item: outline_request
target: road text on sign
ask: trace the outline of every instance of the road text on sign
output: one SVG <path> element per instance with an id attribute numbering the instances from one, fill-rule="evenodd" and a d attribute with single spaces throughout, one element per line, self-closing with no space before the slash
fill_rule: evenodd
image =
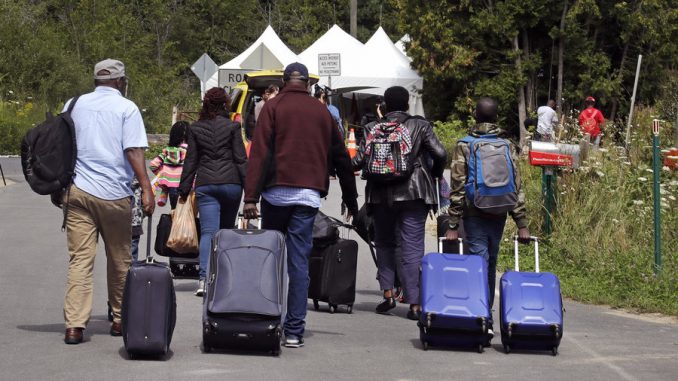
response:
<path id="1" fill-rule="evenodd" d="M 230 92 L 232 88 L 236 86 L 240 82 L 242 82 L 246 73 L 254 71 L 249 69 L 219 69 L 218 76 L 218 87 L 225 88 L 227 92 Z"/>
<path id="2" fill-rule="evenodd" d="M 318 54 L 318 74 L 321 76 L 341 76 L 341 59 L 339 53 L 329 53 L 327 54 Z"/>

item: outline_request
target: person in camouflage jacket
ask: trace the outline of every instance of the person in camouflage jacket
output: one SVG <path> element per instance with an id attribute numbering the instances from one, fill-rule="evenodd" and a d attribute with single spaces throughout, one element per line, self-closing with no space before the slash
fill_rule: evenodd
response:
<path id="1" fill-rule="evenodd" d="M 462 218 L 466 236 L 465 244 L 469 246 L 470 253 L 483 256 L 488 264 L 489 306 L 493 305 L 496 276 L 496 269 L 497 257 L 507 215 L 488 214 L 476 208 L 471 200 L 466 197 L 465 186 L 467 182 L 468 162 L 470 150 L 469 143 L 458 141 L 454 150 L 451 165 L 450 184 L 449 229 L 445 237 L 455 241 L 458 237 L 457 229 Z M 508 134 L 496 124 L 497 118 L 497 102 L 490 98 L 481 98 L 476 105 L 475 116 L 477 123 L 470 132 L 472 136 L 477 137 L 487 134 L 495 134 L 499 137 L 507 140 L 511 149 L 511 155 L 515 177 L 516 187 L 519 194 L 518 201 L 514 209 L 509 213 L 519 229 L 518 234 L 521 241 L 529 240 L 530 235 L 529 231 L 525 201 L 518 165 L 518 153 L 515 144 L 507 139 Z M 489 340 L 494 335 L 491 328 Z"/>
<path id="2" fill-rule="evenodd" d="M 143 224 L 144 214 L 141 199 L 141 195 L 142 191 L 138 180 L 135 175 L 132 181 L 132 185 L 131 187 L 134 193 L 132 204 L 132 236 L 131 253 L 133 261 L 137 261 L 138 257 L 138 248 L 140 237 L 143 233 L 142 222 Z"/>

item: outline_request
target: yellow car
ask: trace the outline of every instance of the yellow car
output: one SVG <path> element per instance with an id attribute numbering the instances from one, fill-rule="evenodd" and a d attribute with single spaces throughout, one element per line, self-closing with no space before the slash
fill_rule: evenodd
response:
<path id="1" fill-rule="evenodd" d="M 260 100 L 265 90 L 271 85 L 276 85 L 282 89 L 283 84 L 282 80 L 283 76 L 283 70 L 265 70 L 261 71 L 255 71 L 245 74 L 244 80 L 233 87 L 229 95 L 231 99 L 231 119 L 235 121 L 241 122 L 246 139 L 245 144 L 248 146 L 253 133 L 255 124 L 254 113 L 255 104 Z M 312 85 L 318 82 L 320 78 L 314 74 L 310 74 L 309 84 Z"/>

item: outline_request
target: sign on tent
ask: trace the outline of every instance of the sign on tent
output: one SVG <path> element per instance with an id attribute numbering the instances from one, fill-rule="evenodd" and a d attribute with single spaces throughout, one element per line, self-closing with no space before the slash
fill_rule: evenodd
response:
<path id="1" fill-rule="evenodd" d="M 330 53 L 328 54 L 318 54 L 318 71 L 320 76 L 341 76 L 341 59 L 339 53 Z"/>

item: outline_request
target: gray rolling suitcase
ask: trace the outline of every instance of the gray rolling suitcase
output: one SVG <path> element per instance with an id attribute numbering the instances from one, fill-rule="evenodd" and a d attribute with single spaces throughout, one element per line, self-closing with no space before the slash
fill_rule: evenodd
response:
<path id="1" fill-rule="evenodd" d="M 208 352 L 216 349 L 225 350 L 247 350 L 268 351 L 277 356 L 280 352 L 283 319 L 285 312 L 287 289 L 286 251 L 284 235 L 278 231 L 270 230 L 224 229 L 217 232 L 214 237 L 208 267 L 206 291 L 203 302 L 203 351 Z"/>
<path id="2" fill-rule="evenodd" d="M 147 258 L 133 263 L 128 271 L 123 295 L 122 314 L 122 334 L 125 348 L 130 359 L 139 356 L 165 356 L 169 349 L 176 321 L 176 298 L 172 275 L 167 264 L 155 261 L 150 255 L 150 235 L 152 231 L 152 216 L 148 216 Z"/>

